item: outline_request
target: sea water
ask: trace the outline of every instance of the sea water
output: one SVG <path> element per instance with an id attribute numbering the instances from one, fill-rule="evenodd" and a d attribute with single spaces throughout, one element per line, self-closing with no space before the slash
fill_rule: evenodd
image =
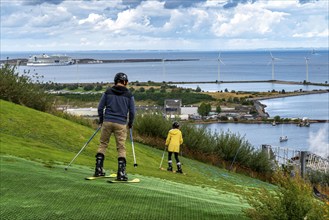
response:
<path id="1" fill-rule="evenodd" d="M 215 123 L 203 125 L 213 133 L 222 131 L 227 132 L 231 132 L 238 135 L 245 140 L 252 144 L 255 148 L 259 149 L 263 144 L 267 144 L 273 146 L 292 149 L 310 151 L 317 154 L 321 156 L 329 156 L 329 137 L 328 133 L 329 129 L 329 123 L 311 123 L 310 127 L 300 127 L 295 124 L 279 124 L 273 127 L 272 124 L 255 124 L 233 123 Z M 279 137 L 288 135 L 288 141 L 284 142 L 279 142 Z"/>
<path id="2" fill-rule="evenodd" d="M 118 72 L 124 72 L 128 74 L 130 81 L 180 82 L 221 81 L 271 80 L 273 78 L 279 80 L 303 82 L 307 78 L 305 57 L 308 57 L 308 81 L 322 83 L 328 82 L 328 50 L 321 50 L 314 52 L 303 50 L 294 51 L 290 50 L 272 51 L 272 55 L 278 59 L 274 61 L 274 74 L 272 77 L 272 61 L 269 51 L 227 51 L 221 52 L 220 58 L 223 63 L 218 62 L 218 51 L 201 51 L 197 52 L 193 51 L 94 51 L 60 52 L 1 52 L 1 60 L 10 59 L 26 59 L 31 55 L 43 53 L 52 54 L 65 54 L 75 59 L 89 58 L 102 60 L 147 59 L 163 59 L 164 62 L 107 63 L 95 64 L 78 64 L 66 66 L 46 66 L 40 67 L 22 66 L 18 68 L 20 72 L 28 71 L 44 76 L 44 82 L 50 81 L 60 83 L 69 83 L 108 82 L 112 82 L 114 75 Z M 166 61 L 175 59 L 197 59 L 192 61 Z M 218 67 L 220 67 L 220 74 L 218 74 Z"/>
<path id="3" fill-rule="evenodd" d="M 113 82 L 114 75 L 118 72 L 123 72 L 127 73 L 130 81 L 181 82 L 195 82 L 194 86 L 203 86 L 203 90 L 219 91 L 224 89 L 239 91 L 265 91 L 273 90 L 280 91 L 284 89 L 285 91 L 322 89 L 327 87 L 321 87 L 264 83 L 237 83 L 229 84 L 224 81 L 272 80 L 273 76 L 277 80 L 302 82 L 308 78 L 310 82 L 328 83 L 329 75 L 328 50 L 321 50 L 314 52 L 303 50 L 276 50 L 271 53 L 277 59 L 274 63 L 274 75 L 272 75 L 272 65 L 269 51 L 223 51 L 220 56 L 222 63 L 218 61 L 218 51 L 197 52 L 193 51 L 83 51 L 67 52 L 63 51 L 51 52 L 1 52 L 1 60 L 27 58 L 31 55 L 44 53 L 51 54 L 65 54 L 75 59 L 89 58 L 102 60 L 121 59 L 163 59 L 163 62 L 117 63 L 89 64 L 78 64 L 66 66 L 54 66 L 36 67 L 18 66 L 19 73 L 28 72 L 42 74 L 44 82 L 50 81 L 60 83 Z M 308 127 L 298 127 L 294 125 L 284 125 L 284 134 L 288 136 L 289 141 L 280 143 L 281 129 L 268 125 L 258 124 L 216 123 L 207 126 L 211 130 L 227 129 L 245 136 L 255 146 L 266 144 L 285 146 L 298 149 L 311 149 L 318 145 L 326 150 L 329 148 L 328 131 L 328 123 L 315 123 Z M 278 115 L 282 117 L 306 117 L 318 119 L 329 119 L 328 112 L 328 94 L 321 94 L 265 100 L 261 101 L 267 105 L 266 111 L 268 111 L 271 117 Z M 217 80 L 225 82 L 220 84 L 199 84 L 196 82 L 213 82 Z M 171 59 L 198 59 L 194 61 L 166 61 Z M 306 58 L 308 58 L 308 77 L 306 73 Z"/>

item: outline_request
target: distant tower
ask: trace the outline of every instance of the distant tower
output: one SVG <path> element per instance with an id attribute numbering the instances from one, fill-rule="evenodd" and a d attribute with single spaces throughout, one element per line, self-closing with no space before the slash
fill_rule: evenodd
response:
<path id="1" fill-rule="evenodd" d="M 162 67 L 163 81 L 166 81 L 166 73 L 165 60 L 166 59 L 162 58 Z"/>
<path id="2" fill-rule="evenodd" d="M 306 68 L 306 82 L 309 82 L 309 76 L 308 78 L 309 73 L 308 66 L 309 58 L 307 57 L 303 57 L 305 58 Z"/>
<path id="3" fill-rule="evenodd" d="M 272 69 L 272 80 L 276 79 L 275 78 L 275 74 L 274 67 L 275 60 L 278 60 L 278 58 L 273 57 L 272 53 L 270 52 L 271 59 Z"/>
<path id="4" fill-rule="evenodd" d="M 218 61 L 218 83 L 220 83 L 220 63 L 224 64 L 225 65 L 221 59 L 221 53 L 219 53 L 217 61 Z"/>

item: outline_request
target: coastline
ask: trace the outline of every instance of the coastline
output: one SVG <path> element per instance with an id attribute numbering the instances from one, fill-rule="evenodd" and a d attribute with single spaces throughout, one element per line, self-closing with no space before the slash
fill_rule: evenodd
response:
<path id="1" fill-rule="evenodd" d="M 81 59 L 72 59 L 72 64 L 68 64 L 66 65 L 85 64 L 94 64 L 113 63 L 127 63 L 146 62 L 173 62 L 192 61 L 199 61 L 199 59 L 114 59 L 116 60 L 99 59 L 83 58 Z M 7 63 L 11 65 L 27 66 L 28 59 L 24 58 L 19 58 L 17 59 L 0 60 L 0 64 L 4 64 Z"/>

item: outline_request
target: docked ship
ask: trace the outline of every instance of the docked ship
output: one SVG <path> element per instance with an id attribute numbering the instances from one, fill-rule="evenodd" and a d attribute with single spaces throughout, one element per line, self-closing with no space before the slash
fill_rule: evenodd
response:
<path id="1" fill-rule="evenodd" d="M 70 65 L 74 63 L 71 57 L 70 57 L 66 55 L 49 55 L 43 54 L 41 55 L 36 55 L 30 56 L 27 62 L 27 66 L 49 66 L 66 65 Z"/>

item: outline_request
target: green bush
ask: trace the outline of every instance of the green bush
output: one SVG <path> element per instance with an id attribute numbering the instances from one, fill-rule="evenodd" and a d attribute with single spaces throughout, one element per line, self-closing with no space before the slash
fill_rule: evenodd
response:
<path id="1" fill-rule="evenodd" d="M 181 129 L 183 134 L 184 141 L 184 145 L 190 150 L 194 152 L 205 153 L 214 153 L 215 151 L 215 138 L 212 136 L 210 131 L 203 126 L 198 127 L 194 125 L 188 124 L 184 124 Z"/>
<path id="2" fill-rule="evenodd" d="M 248 167 L 253 170 L 264 174 L 271 172 L 270 162 L 265 155 L 258 151 L 255 151 L 251 144 L 242 137 L 240 135 L 228 132 L 213 133 L 205 127 L 182 122 L 180 128 L 183 134 L 184 143 L 183 143 L 182 148 L 184 151 L 189 152 L 191 157 L 208 163 L 207 158 L 211 157 L 215 161 L 223 160 L 231 163 L 236 154 L 237 155 L 235 162 L 243 167 Z M 157 144 L 157 140 L 166 138 L 168 132 L 171 127 L 172 120 L 168 120 L 161 113 L 157 114 L 137 114 L 133 129 L 142 137 L 144 142 L 155 147 Z"/>
<path id="3" fill-rule="evenodd" d="M 154 93 L 155 91 L 154 87 L 151 87 L 145 92 L 150 93 Z"/>
<path id="4" fill-rule="evenodd" d="M 246 141 L 238 134 L 232 133 L 229 131 L 225 133 L 223 132 L 222 132 L 218 134 L 217 133 L 215 134 L 216 138 L 216 153 L 220 155 L 224 159 L 228 161 L 232 161 L 237 154 L 236 161 L 238 161 L 242 164 L 249 164 L 250 159 L 251 160 L 253 149 L 250 143 Z"/>
<path id="5" fill-rule="evenodd" d="M 95 91 L 101 91 L 103 89 L 102 85 L 98 84 L 97 84 L 95 88 Z"/>
<path id="6" fill-rule="evenodd" d="M 150 100 L 156 102 L 157 105 L 163 106 L 164 100 L 167 99 L 173 99 L 173 97 L 176 99 L 181 99 L 183 105 L 188 105 L 198 103 L 204 101 L 208 102 L 210 101 L 214 101 L 215 99 L 211 96 L 206 94 L 194 93 L 190 93 L 174 92 L 168 93 L 163 91 L 161 92 L 149 93 L 145 93 L 145 90 L 142 86 L 140 89 L 135 91 L 134 93 L 134 97 L 136 101 L 141 101 Z"/>
<path id="7" fill-rule="evenodd" d="M 272 220 L 301 220 L 305 219 L 310 220 L 320 220 L 328 219 L 329 210 L 329 206 L 323 202 L 315 199 L 312 194 L 312 187 L 308 184 L 298 175 L 293 178 L 285 175 L 281 172 L 276 172 L 272 181 L 278 186 L 272 191 L 264 189 L 257 193 L 253 192 L 247 196 L 247 200 L 251 208 L 246 209 L 245 212 L 251 219 L 261 220 L 265 219 Z"/>
<path id="8" fill-rule="evenodd" d="M 161 113 L 154 113 L 150 114 L 137 114 L 136 117 L 134 124 L 134 130 L 135 130 L 140 134 L 147 136 L 161 138 L 165 139 L 167 135 L 167 133 L 171 127 L 171 123 L 169 120 L 165 120 L 162 115 Z"/>
<path id="9" fill-rule="evenodd" d="M 68 94 L 62 93 L 64 94 L 56 94 L 56 96 L 61 97 L 62 97 L 67 100 L 77 101 L 84 102 L 98 102 L 100 100 L 102 93 L 96 93 L 80 94 L 76 94 L 70 93 L 72 94 Z"/>
<path id="10" fill-rule="evenodd" d="M 307 175 L 308 178 L 311 183 L 316 185 L 320 185 L 324 187 L 329 187 L 329 173 L 326 173 L 319 171 L 312 170 L 308 170 Z"/>
<path id="11" fill-rule="evenodd" d="M 16 67 L 6 64 L 1 67 L 0 74 L 0 99 L 6 100 L 14 103 L 22 105 L 42 111 L 46 111 L 50 109 L 52 105 L 52 102 L 49 95 L 45 92 L 39 79 L 42 78 L 36 74 L 30 76 L 28 71 L 21 75 L 16 71 Z"/>
<path id="12" fill-rule="evenodd" d="M 67 88 L 70 90 L 75 90 L 79 88 L 78 84 L 76 83 L 72 84 L 67 85 Z"/>
<path id="13" fill-rule="evenodd" d="M 88 84 L 84 86 L 83 85 L 83 89 L 86 91 L 90 91 L 94 89 L 94 85 L 92 84 Z"/>

